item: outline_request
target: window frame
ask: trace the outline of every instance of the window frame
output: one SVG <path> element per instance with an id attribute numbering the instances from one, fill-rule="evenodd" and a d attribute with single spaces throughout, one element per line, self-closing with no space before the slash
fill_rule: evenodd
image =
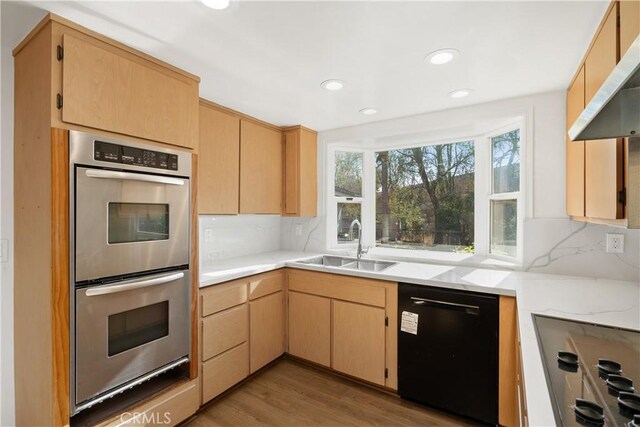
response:
<path id="1" fill-rule="evenodd" d="M 525 183 L 526 170 L 525 149 L 525 125 L 523 120 L 518 120 L 492 131 L 486 135 L 489 156 L 488 160 L 489 168 L 487 206 L 485 210 L 486 218 L 484 224 L 488 233 L 485 233 L 487 241 L 486 256 L 494 259 L 513 262 L 522 263 L 523 257 L 524 220 L 525 210 L 523 199 L 523 190 Z M 493 168 L 493 147 L 492 138 L 508 133 L 515 130 L 520 130 L 519 165 L 519 191 L 499 193 L 494 193 Z M 517 212 L 516 253 L 515 257 L 501 254 L 496 254 L 491 252 L 491 238 L 492 234 L 491 225 L 491 201 L 505 201 L 507 200 L 515 200 L 517 205 Z"/>
<path id="2" fill-rule="evenodd" d="M 334 142 L 326 145 L 327 160 L 326 164 L 327 212 L 326 243 L 327 250 L 355 250 L 358 242 L 338 244 L 335 226 L 337 222 L 337 203 L 361 203 L 362 244 L 367 247 L 376 249 L 376 174 L 375 153 L 389 150 L 472 141 L 475 147 L 474 184 L 474 253 L 468 256 L 477 256 L 515 264 L 522 264 L 524 243 L 524 222 L 527 211 L 525 204 L 530 205 L 531 195 L 526 187 L 529 157 L 529 148 L 527 142 L 529 135 L 528 123 L 532 120 L 528 112 L 503 121 L 501 126 L 484 133 L 429 139 L 420 142 L 416 141 L 378 146 L 377 144 L 367 145 L 365 141 Z M 520 129 L 520 149 L 519 192 L 493 193 L 493 185 L 492 138 L 517 129 Z M 517 200 L 517 244 L 515 257 L 490 253 L 491 237 L 491 200 Z M 362 153 L 363 157 L 362 190 L 362 197 L 351 200 L 335 196 L 335 153 L 340 151 Z M 397 256 L 415 257 L 415 250 L 381 248 L 379 249 L 398 251 Z M 445 252 L 424 250 L 425 254 L 437 252 L 440 258 Z M 458 260 L 460 254 L 451 253 Z"/>

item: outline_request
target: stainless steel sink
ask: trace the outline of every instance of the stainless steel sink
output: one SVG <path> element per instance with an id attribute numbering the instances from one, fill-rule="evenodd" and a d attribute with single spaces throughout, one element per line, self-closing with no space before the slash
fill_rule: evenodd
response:
<path id="1" fill-rule="evenodd" d="M 335 267 L 340 267 L 346 264 L 353 263 L 357 259 L 353 258 L 334 256 L 328 256 L 326 255 L 321 257 L 305 260 L 300 261 L 301 263 L 319 265 Z"/>
<path id="2" fill-rule="evenodd" d="M 330 256 L 326 255 L 324 256 L 300 261 L 301 263 L 325 266 L 330 267 L 336 267 L 347 268 L 357 270 L 378 272 L 397 264 L 395 262 L 372 260 L 358 260 L 355 258 L 350 257 Z"/>
<path id="3" fill-rule="evenodd" d="M 360 260 L 358 261 L 352 262 L 344 265 L 341 267 L 366 271 L 371 271 L 378 272 L 386 269 L 398 263 L 386 261 L 368 260 Z"/>

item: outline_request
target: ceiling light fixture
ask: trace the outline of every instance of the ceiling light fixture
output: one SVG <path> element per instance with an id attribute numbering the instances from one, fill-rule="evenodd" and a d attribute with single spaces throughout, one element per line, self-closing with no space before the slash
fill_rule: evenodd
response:
<path id="1" fill-rule="evenodd" d="M 377 114 L 377 110 L 373 108 L 368 107 L 368 108 L 361 109 L 359 112 L 364 115 L 373 115 Z"/>
<path id="2" fill-rule="evenodd" d="M 458 50 L 451 48 L 445 48 L 434 51 L 430 53 L 425 57 L 425 61 L 427 61 L 435 65 L 442 65 L 450 62 L 459 56 L 461 54 Z"/>
<path id="3" fill-rule="evenodd" d="M 338 91 L 342 89 L 344 87 L 345 83 L 344 81 L 336 79 L 331 79 L 322 82 L 321 87 L 329 91 Z"/>
<path id="4" fill-rule="evenodd" d="M 204 5 L 210 8 L 217 10 L 221 10 L 225 9 L 229 6 L 230 2 L 230 0 L 200 0 Z"/>
<path id="5" fill-rule="evenodd" d="M 461 89 L 450 92 L 449 94 L 448 94 L 450 98 L 457 99 L 466 97 L 472 93 L 472 89 Z"/>

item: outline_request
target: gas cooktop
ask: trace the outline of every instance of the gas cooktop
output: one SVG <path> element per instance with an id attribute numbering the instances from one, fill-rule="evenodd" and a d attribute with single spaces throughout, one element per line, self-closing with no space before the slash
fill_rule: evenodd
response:
<path id="1" fill-rule="evenodd" d="M 550 317 L 534 314 L 533 317 L 556 422 L 560 426 L 621 426 L 640 427 L 640 331 L 636 331 Z"/>

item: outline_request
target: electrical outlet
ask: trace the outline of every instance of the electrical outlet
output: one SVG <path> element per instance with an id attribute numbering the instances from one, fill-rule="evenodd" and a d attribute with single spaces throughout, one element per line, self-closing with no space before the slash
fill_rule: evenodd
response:
<path id="1" fill-rule="evenodd" d="M 302 233 L 302 225 L 298 224 L 296 225 L 295 226 L 295 234 L 296 236 L 300 236 Z"/>
<path id="2" fill-rule="evenodd" d="M 212 228 L 205 228 L 204 233 L 204 239 L 205 243 L 210 243 L 213 239 L 214 235 L 213 230 Z"/>
<path id="3" fill-rule="evenodd" d="M 8 262 L 8 239 L 1 239 L 0 242 L 0 263 L 4 263 Z"/>
<path id="4" fill-rule="evenodd" d="M 611 233 L 607 233 L 606 246 L 606 252 L 611 253 L 624 253 L 624 234 Z"/>

